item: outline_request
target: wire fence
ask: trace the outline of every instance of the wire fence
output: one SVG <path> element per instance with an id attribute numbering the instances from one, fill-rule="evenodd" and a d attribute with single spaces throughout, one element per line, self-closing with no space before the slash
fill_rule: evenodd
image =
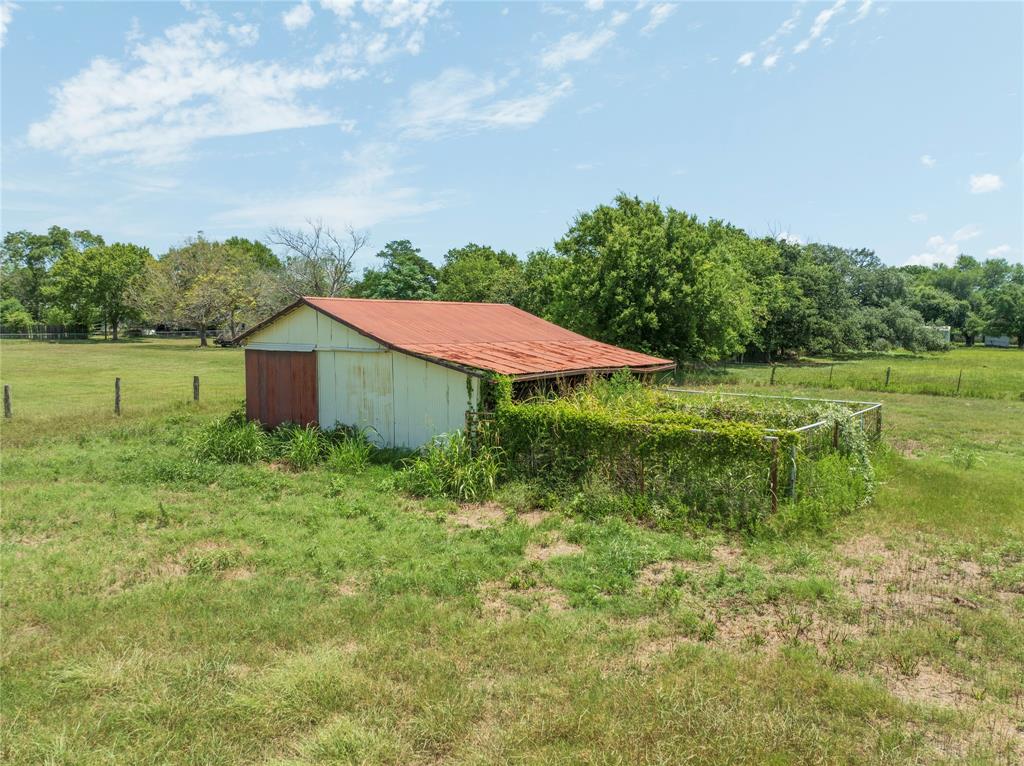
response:
<path id="1" fill-rule="evenodd" d="M 1016 350 L 987 351 L 998 355 L 994 360 L 968 355 L 959 360 L 923 357 L 872 358 L 849 361 L 766 364 L 729 362 L 711 363 L 681 363 L 668 379 L 676 386 L 695 385 L 809 388 L 830 390 L 849 389 L 882 393 L 902 393 L 1001 399 L 1024 399 L 1024 376 L 1021 372 L 1022 365 L 1005 363 L 1015 359 Z"/>

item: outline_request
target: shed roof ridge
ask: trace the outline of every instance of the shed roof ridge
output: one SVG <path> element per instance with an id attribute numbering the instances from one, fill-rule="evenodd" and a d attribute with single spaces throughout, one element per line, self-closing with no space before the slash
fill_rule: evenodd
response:
<path id="1" fill-rule="evenodd" d="M 512 304 L 504 302 L 470 301 L 449 301 L 429 299 L 402 299 L 380 298 L 370 298 L 339 296 L 302 296 L 305 301 L 322 300 L 381 303 L 392 303 L 430 305 L 466 305 L 507 307 L 520 311 L 524 310 Z"/>

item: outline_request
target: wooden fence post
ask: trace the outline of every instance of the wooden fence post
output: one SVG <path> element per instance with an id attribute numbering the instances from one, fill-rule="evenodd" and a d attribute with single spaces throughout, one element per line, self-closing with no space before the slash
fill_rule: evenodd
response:
<path id="1" fill-rule="evenodd" d="M 193 376 L 193 401 L 198 402 L 200 397 L 200 379 L 198 375 Z"/>
<path id="2" fill-rule="evenodd" d="M 770 498 L 771 512 L 773 515 L 777 512 L 778 506 L 778 439 L 775 437 L 771 437 L 771 443 L 770 484 Z"/>
<path id="3" fill-rule="evenodd" d="M 834 363 L 830 365 L 829 379 L 828 381 L 829 385 L 831 385 L 833 380 L 834 364 Z"/>
<path id="4" fill-rule="evenodd" d="M 770 386 L 774 386 L 775 382 L 776 372 L 776 365 L 773 364 L 771 369 Z"/>
<path id="5" fill-rule="evenodd" d="M 5 384 L 3 388 L 3 394 L 4 416 L 6 418 L 11 418 L 13 414 L 12 410 L 11 393 L 10 384 Z"/>
<path id="6" fill-rule="evenodd" d="M 795 443 L 790 449 L 790 465 L 789 476 L 788 495 L 791 500 L 795 500 L 797 495 L 797 465 L 798 451 Z"/>
<path id="7" fill-rule="evenodd" d="M 956 394 L 959 394 L 961 387 L 962 377 L 963 373 L 963 369 L 960 369 L 956 389 Z"/>
<path id="8" fill-rule="evenodd" d="M 888 366 L 886 372 L 885 382 L 884 386 L 887 388 L 889 384 L 890 380 L 891 370 L 891 366 Z"/>
<path id="9" fill-rule="evenodd" d="M 120 377 L 115 377 L 115 390 L 114 411 L 115 415 L 121 415 L 121 381 Z"/>

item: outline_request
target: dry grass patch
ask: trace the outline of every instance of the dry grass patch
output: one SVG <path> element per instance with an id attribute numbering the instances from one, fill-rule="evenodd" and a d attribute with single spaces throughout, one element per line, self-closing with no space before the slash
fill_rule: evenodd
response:
<path id="1" fill-rule="evenodd" d="M 843 561 L 837 572 L 837 579 L 844 592 L 859 605 L 861 620 L 866 623 L 878 623 L 884 625 L 909 623 L 928 615 L 949 615 L 962 608 L 978 609 L 977 597 L 995 596 L 993 585 L 982 566 L 970 560 L 947 561 L 926 555 L 914 544 L 896 549 L 875 535 L 866 535 L 839 546 L 837 552 Z"/>
<path id="2" fill-rule="evenodd" d="M 579 545 L 567 542 L 560 534 L 552 533 L 544 536 L 539 540 L 527 546 L 524 555 L 527 560 L 536 562 L 545 561 L 557 557 L 576 555 L 583 552 L 583 548 Z"/>
<path id="3" fill-rule="evenodd" d="M 536 510 L 521 513 L 516 516 L 517 520 L 528 527 L 533 528 L 538 526 L 553 515 L 550 511 Z"/>
<path id="4" fill-rule="evenodd" d="M 455 511 L 448 515 L 448 522 L 454 526 L 472 529 L 484 529 L 502 523 L 506 517 L 506 512 L 498 503 L 489 502 L 477 504 L 463 504 Z"/>
<path id="5" fill-rule="evenodd" d="M 484 614 L 493 619 L 508 619 L 519 615 L 537 611 L 556 613 L 569 611 L 570 606 L 564 594 L 555 588 L 537 583 L 518 584 L 515 588 L 506 581 L 491 581 L 480 585 L 478 592 Z"/>

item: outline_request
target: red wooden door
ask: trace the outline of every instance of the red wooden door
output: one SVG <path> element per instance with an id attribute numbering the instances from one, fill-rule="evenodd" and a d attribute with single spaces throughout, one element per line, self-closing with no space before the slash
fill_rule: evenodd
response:
<path id="1" fill-rule="evenodd" d="M 304 425 L 318 422 L 317 365 L 315 352 L 270 351 L 245 349 L 246 384 L 246 413 L 248 418 L 272 427 L 288 422 Z"/>

